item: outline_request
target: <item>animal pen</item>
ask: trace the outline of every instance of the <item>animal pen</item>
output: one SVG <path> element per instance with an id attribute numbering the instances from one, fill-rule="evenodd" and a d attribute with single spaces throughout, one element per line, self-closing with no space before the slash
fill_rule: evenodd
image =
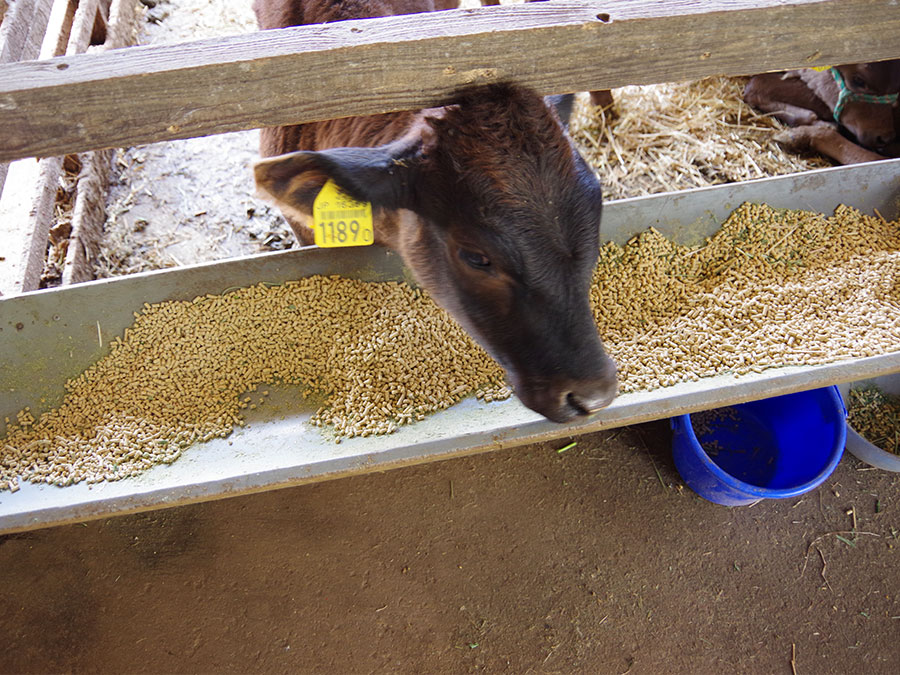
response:
<path id="1" fill-rule="evenodd" d="M 670 2 L 564 0 L 307 26 L 166 46 L 129 47 L 137 0 L 0 0 L 0 184 L 0 438 L 6 434 L 8 419 L 28 405 L 37 414 L 61 403 L 65 383 L 105 355 L 145 304 L 188 299 L 259 283 L 278 284 L 307 276 L 336 274 L 368 281 L 404 280 L 404 272 L 395 253 L 368 248 L 291 250 L 106 280 L 86 281 L 84 258 L 100 233 L 111 148 L 255 128 L 432 106 L 463 85 L 513 80 L 550 94 L 900 57 L 900 5 L 894 0 L 674 0 Z M 574 435 L 900 371 L 900 351 L 818 365 L 775 368 L 736 376 L 731 373 L 620 395 L 606 410 L 565 426 L 548 422 L 514 400 L 486 402 L 469 399 L 389 435 L 333 441 L 307 422 L 313 413 L 290 387 L 274 388 L 268 404 L 246 414 L 248 425 L 189 450 L 177 461 L 119 481 L 61 487 L 24 483 L 16 492 L 0 491 L 0 532 L 9 532 L 264 490 Z M 622 244 L 650 225 L 682 245 L 701 243 L 738 206 L 746 201 L 831 213 L 840 203 L 895 219 L 900 205 L 900 159 L 730 185 L 611 202 L 605 205 L 600 238 Z M 62 288 L 37 291 L 59 178 L 66 166 L 80 172 Z"/>

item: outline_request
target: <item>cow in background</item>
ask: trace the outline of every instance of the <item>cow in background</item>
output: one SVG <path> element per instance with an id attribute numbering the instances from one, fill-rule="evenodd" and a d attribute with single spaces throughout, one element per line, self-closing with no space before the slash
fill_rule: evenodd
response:
<path id="1" fill-rule="evenodd" d="M 897 94 L 900 89 L 900 60 L 846 65 L 822 69 L 805 69 L 757 75 L 750 79 L 744 90 L 744 100 L 749 104 L 776 117 L 791 127 L 777 135 L 776 139 L 789 149 L 799 152 L 812 151 L 830 157 L 841 164 L 850 164 L 900 155 L 900 146 L 897 141 L 900 130 L 900 108 L 897 103 Z"/>

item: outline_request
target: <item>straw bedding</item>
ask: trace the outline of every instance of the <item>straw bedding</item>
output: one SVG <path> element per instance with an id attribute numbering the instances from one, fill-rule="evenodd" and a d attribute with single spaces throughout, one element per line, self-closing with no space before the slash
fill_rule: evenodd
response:
<path id="1" fill-rule="evenodd" d="M 780 175 L 830 166 L 829 161 L 817 156 L 801 157 L 783 150 L 771 137 L 784 126 L 768 115 L 759 113 L 743 102 L 741 95 L 747 78 L 712 77 L 690 82 L 628 87 L 613 90 L 615 104 L 607 110 L 591 106 L 586 96 L 580 96 L 573 115 L 570 130 L 586 159 L 602 179 L 605 198 L 610 200 Z"/>

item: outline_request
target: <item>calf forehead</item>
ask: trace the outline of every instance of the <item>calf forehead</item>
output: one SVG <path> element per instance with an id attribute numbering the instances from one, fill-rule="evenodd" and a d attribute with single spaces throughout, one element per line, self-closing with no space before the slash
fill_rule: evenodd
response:
<path id="1" fill-rule="evenodd" d="M 597 251 L 596 238 L 586 238 L 580 243 L 583 255 L 573 255 L 569 252 L 554 247 L 544 246 L 537 240 L 531 245 L 520 248 L 518 276 L 530 297 L 541 298 L 549 302 L 569 304 L 571 300 L 582 294 L 596 264 Z"/>
<path id="2" fill-rule="evenodd" d="M 449 104 L 441 118 L 434 121 L 441 149 L 462 171 L 471 170 L 491 171 L 496 168 L 511 168 L 520 160 L 526 165 L 537 160 L 559 162 L 563 166 L 570 163 L 568 142 L 557 119 L 540 96 L 530 90 L 509 84 L 470 88 L 462 92 Z"/>
<path id="3" fill-rule="evenodd" d="M 487 241 L 486 252 L 496 257 L 500 266 L 527 291 L 529 296 L 559 299 L 569 294 L 572 289 L 580 289 L 593 271 L 598 253 L 600 206 L 598 189 L 595 202 L 585 195 L 572 193 L 553 202 L 540 204 L 535 208 L 501 208 L 482 221 L 469 221 L 465 224 L 477 231 L 474 241 Z"/>
<path id="4" fill-rule="evenodd" d="M 517 272 L 529 277 L 539 277 L 583 258 L 592 259 L 596 254 L 601 199 L 599 183 L 577 154 L 556 117 L 536 93 L 510 85 L 473 89 L 448 109 L 444 116 L 433 123 L 437 141 L 434 148 L 435 192 L 441 193 L 452 227 L 473 243 L 487 241 Z"/>
<path id="5" fill-rule="evenodd" d="M 552 113 L 539 100 L 524 108 L 514 107 L 515 103 L 496 102 L 493 106 L 451 111 L 446 118 L 438 122 L 439 149 L 461 174 L 478 173 L 489 177 L 499 185 L 524 182 L 528 183 L 555 174 L 564 179 L 575 172 L 570 144 Z"/>
<path id="6" fill-rule="evenodd" d="M 498 221 L 504 228 L 511 219 L 524 229 L 544 231 L 549 227 L 564 228 L 589 210 L 580 207 L 598 198 L 596 180 L 578 161 L 574 150 L 555 118 L 539 98 L 528 105 L 501 105 L 468 112 L 462 110 L 440 122 L 438 131 L 437 166 L 439 177 L 458 205 L 469 205 L 470 216 L 480 221 Z"/>
<path id="7" fill-rule="evenodd" d="M 514 169 L 499 176 L 495 174 L 470 174 L 467 178 L 456 183 L 448 190 L 450 225 L 459 235 L 473 243 L 481 243 L 517 268 L 546 267 L 559 261 L 569 263 L 596 254 L 601 203 L 600 188 L 593 176 L 574 173 L 565 177 L 555 172 L 533 173 L 524 170 L 520 163 Z"/>

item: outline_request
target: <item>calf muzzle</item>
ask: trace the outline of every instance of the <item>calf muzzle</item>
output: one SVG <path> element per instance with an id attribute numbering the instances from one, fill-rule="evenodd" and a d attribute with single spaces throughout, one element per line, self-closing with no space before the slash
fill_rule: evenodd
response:
<path id="1" fill-rule="evenodd" d="M 614 399 L 617 393 L 616 364 L 605 354 L 602 359 L 586 367 L 586 375 L 578 377 L 561 376 L 549 377 L 509 373 L 517 395 L 524 405 L 554 422 L 563 423 L 593 414 L 609 405 Z"/>

